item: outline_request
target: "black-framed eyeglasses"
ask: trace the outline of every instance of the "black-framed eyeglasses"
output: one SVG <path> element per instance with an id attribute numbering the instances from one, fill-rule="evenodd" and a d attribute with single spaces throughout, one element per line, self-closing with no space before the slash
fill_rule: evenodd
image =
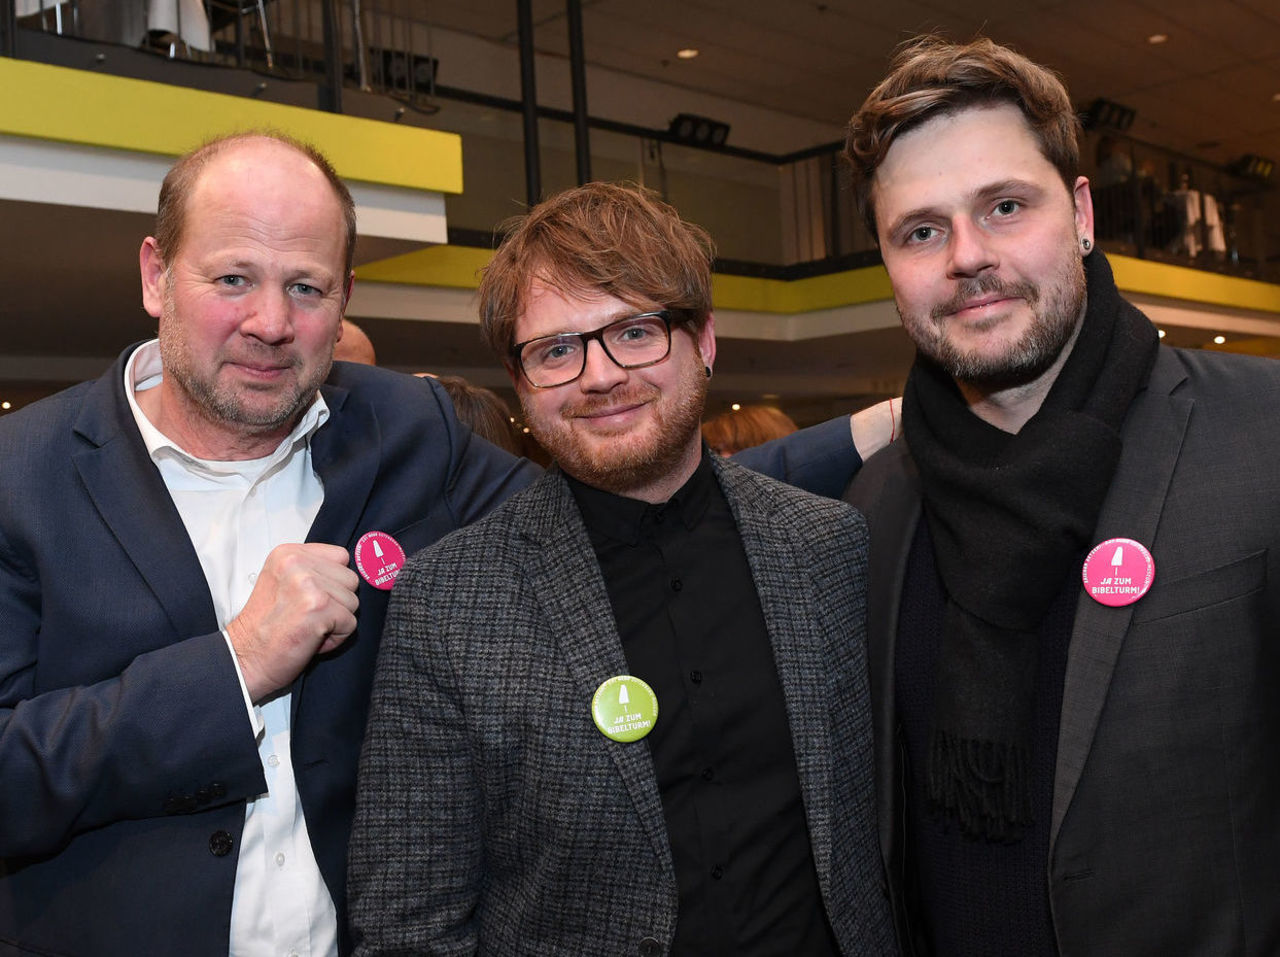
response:
<path id="1" fill-rule="evenodd" d="M 663 361 L 670 353 L 670 331 L 672 316 L 664 310 L 624 317 L 590 332 L 562 333 L 539 337 L 516 344 L 512 349 L 513 360 L 518 364 L 527 381 L 535 388 L 552 388 L 570 383 L 580 377 L 585 369 L 588 344 L 592 339 L 600 343 L 606 355 L 618 366 L 628 370 L 646 367 Z"/>

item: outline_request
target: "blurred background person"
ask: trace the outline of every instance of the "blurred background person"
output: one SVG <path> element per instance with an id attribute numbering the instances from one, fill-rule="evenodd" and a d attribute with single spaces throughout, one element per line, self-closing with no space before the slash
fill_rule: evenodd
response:
<path id="1" fill-rule="evenodd" d="M 518 456 L 524 454 L 523 444 L 515 427 L 510 409 L 502 398 L 489 389 L 473 385 L 461 376 L 436 376 L 437 381 L 446 389 L 452 399 L 457 417 L 475 432 L 496 445 Z"/>
<path id="2" fill-rule="evenodd" d="M 333 359 L 373 366 L 377 365 L 376 353 L 373 344 L 365 332 L 353 322 L 344 318 L 342 322 L 342 333 L 334 349 Z"/>
<path id="3" fill-rule="evenodd" d="M 703 435 L 708 444 L 718 455 L 727 457 L 747 448 L 753 447 L 797 431 L 797 424 L 779 408 L 762 405 L 750 405 L 722 413 L 705 422 L 702 427 Z"/>

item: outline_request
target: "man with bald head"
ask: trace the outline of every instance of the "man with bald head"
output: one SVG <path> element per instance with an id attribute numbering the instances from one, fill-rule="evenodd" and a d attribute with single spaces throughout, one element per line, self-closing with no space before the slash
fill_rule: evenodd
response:
<path id="1" fill-rule="evenodd" d="M 377 365 L 376 351 L 371 340 L 361 327 L 344 317 L 342 321 L 342 333 L 335 348 L 333 357 L 335 361 L 346 361 L 369 365 Z"/>
<path id="2" fill-rule="evenodd" d="M 158 321 L 158 339 L 126 350 L 107 374 L 5 418 L 0 425 L 0 815 L 0 952 L 87 955 L 331 955 L 346 951 L 344 866 L 358 754 L 389 586 L 403 557 L 478 516 L 531 479 L 536 469 L 477 439 L 457 422 L 443 389 L 430 381 L 331 360 L 351 286 L 355 215 L 350 195 L 322 155 L 281 135 L 246 134 L 217 140 L 178 161 L 162 187 L 155 235 L 139 251 L 144 306 Z"/>

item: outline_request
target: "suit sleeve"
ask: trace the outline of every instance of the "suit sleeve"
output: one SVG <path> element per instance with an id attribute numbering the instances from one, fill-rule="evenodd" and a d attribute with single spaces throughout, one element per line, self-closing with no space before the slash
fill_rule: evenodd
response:
<path id="1" fill-rule="evenodd" d="M 42 674 L 54 668 L 41 660 L 42 602 L 67 600 L 67 591 L 42 590 L 34 574 L 18 563 L 0 528 L 0 858 L 54 854 L 78 833 L 122 820 L 188 813 L 260 793 L 266 787 L 233 665 L 221 633 L 194 637 L 134 657 L 113 677 L 60 688 L 42 687 Z M 107 627 L 81 636 L 87 661 L 92 643 L 110 643 L 114 637 Z M 72 573 L 87 576 L 110 574 L 78 564 Z M 82 590 L 90 602 L 103 597 L 88 584 Z M 115 601 L 130 602 L 130 595 L 116 594 Z"/>
<path id="2" fill-rule="evenodd" d="M 377 666 L 370 719 L 361 760 L 356 814 L 349 856 L 348 887 L 356 955 L 471 955 L 477 951 L 476 909 L 482 882 L 482 801 L 468 739 L 459 683 L 430 605 L 448 591 L 447 574 L 438 577 L 429 572 L 431 553 L 423 553 L 406 568 L 394 589 Z"/>
<path id="3" fill-rule="evenodd" d="M 740 452 L 733 456 L 734 462 L 812 493 L 838 499 L 862 464 L 862 459 L 853 441 L 848 416 L 843 416 L 821 424 L 800 430 L 782 438 Z"/>

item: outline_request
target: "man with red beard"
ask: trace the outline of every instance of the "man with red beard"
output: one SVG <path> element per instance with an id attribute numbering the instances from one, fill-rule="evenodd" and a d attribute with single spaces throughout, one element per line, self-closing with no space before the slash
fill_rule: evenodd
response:
<path id="1" fill-rule="evenodd" d="M 866 463 L 846 498 L 865 512 L 871 527 L 869 631 L 875 718 L 880 835 L 904 951 L 950 957 L 1138 957 L 1280 953 L 1280 717 L 1274 689 L 1280 684 L 1278 453 L 1272 437 L 1280 403 L 1280 366 L 1271 361 L 1162 348 L 1152 323 L 1119 296 L 1107 259 L 1095 248 L 1090 184 L 1079 174 L 1078 121 L 1065 88 L 1051 72 L 986 39 L 962 45 L 926 37 L 906 46 L 850 123 L 847 145 L 856 201 L 878 240 L 904 327 L 919 348 L 903 399 L 905 437 Z"/>
<path id="2" fill-rule="evenodd" d="M 393 594 L 375 685 L 350 862 L 357 953 L 803 955 L 894 953 L 871 809 L 870 732 L 863 644 L 865 529 L 857 512 L 766 479 L 709 453 L 701 441 L 700 420 L 716 351 L 710 292 L 711 246 L 706 234 L 642 189 L 594 183 L 540 205 L 505 238 L 479 288 L 483 331 L 512 377 L 530 429 L 559 465 L 488 518 L 411 559 Z"/>

